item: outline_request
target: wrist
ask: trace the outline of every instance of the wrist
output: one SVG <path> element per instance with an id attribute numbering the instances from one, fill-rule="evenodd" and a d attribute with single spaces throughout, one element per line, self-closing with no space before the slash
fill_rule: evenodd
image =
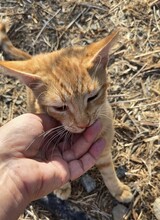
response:
<path id="1" fill-rule="evenodd" d="M 2 168 L 4 169 L 0 169 L 1 176 L 0 181 L 1 196 L 0 197 L 0 219 L 3 220 L 8 220 L 6 219 L 14 220 L 18 219 L 18 218 L 28 204 L 29 202 L 26 195 L 25 191 L 21 185 L 17 177 L 14 177 L 16 176 L 12 174 L 12 171 Z"/>

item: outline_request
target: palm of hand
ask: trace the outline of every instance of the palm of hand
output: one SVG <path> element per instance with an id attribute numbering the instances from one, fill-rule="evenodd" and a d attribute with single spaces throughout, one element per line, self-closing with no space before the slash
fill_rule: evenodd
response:
<path id="1" fill-rule="evenodd" d="M 38 116 L 31 114 L 25 114 L 16 118 L 5 125 L 1 129 L 1 135 L 0 158 L 1 158 L 5 168 L 5 174 L 7 171 L 9 176 L 19 189 L 19 190 L 23 189 L 28 197 L 29 201 L 34 200 L 47 194 L 57 188 L 58 188 L 68 181 L 77 178 L 94 165 L 96 159 L 99 154 L 102 150 L 103 145 L 102 140 L 99 141 L 94 144 L 93 148 L 89 150 L 91 145 L 95 139 L 101 127 L 99 123 L 97 123 L 86 131 L 83 135 L 81 135 L 71 148 L 67 147 L 65 151 L 62 152 L 60 148 L 57 147 L 49 161 L 44 161 L 39 158 L 40 142 L 43 137 L 42 133 L 43 133 L 53 127 L 57 126 L 57 122 L 45 115 Z M 83 153 L 88 152 L 85 154 Z"/>

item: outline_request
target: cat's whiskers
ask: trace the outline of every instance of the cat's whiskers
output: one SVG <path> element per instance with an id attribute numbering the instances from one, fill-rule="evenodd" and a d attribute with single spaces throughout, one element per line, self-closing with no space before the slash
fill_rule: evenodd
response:
<path id="1" fill-rule="evenodd" d="M 43 149 L 47 150 L 45 149 L 47 148 L 48 150 L 48 148 L 50 145 L 52 141 L 54 141 L 58 136 L 59 138 L 59 136 L 61 132 L 57 132 L 59 133 L 53 133 L 55 134 L 48 138 L 49 139 L 45 142 L 44 140 L 43 142 L 44 144 Z M 51 136 L 51 133 L 50 134 Z"/>
<path id="2" fill-rule="evenodd" d="M 101 117 L 106 118 L 112 121 L 113 119 L 106 114 L 106 109 L 103 108 L 103 105 L 101 108 L 97 109 L 97 111 L 95 113 L 95 118 L 97 118 Z"/>
<path id="3" fill-rule="evenodd" d="M 48 136 L 51 136 L 51 137 L 47 140 L 47 142 L 44 144 L 47 145 L 50 144 L 56 137 L 60 136 L 64 132 L 64 129 L 63 128 L 58 129 L 56 131 L 54 130 L 47 134 L 47 136 L 45 137 L 45 139 L 48 138 Z M 53 133 L 53 136 L 52 133 Z M 54 133 L 53 132 L 54 132 Z M 52 135 L 52 136 L 51 135 Z"/>
<path id="4" fill-rule="evenodd" d="M 36 140 L 37 139 L 41 138 L 42 136 L 45 138 L 42 138 L 39 144 L 41 146 L 47 136 L 48 135 L 49 135 L 53 132 L 55 132 L 59 129 L 63 127 L 63 125 L 59 125 L 61 126 L 58 126 L 47 131 L 42 132 L 42 133 L 33 139 L 31 143 L 27 146 L 25 150 L 27 151 Z"/>
<path id="5" fill-rule="evenodd" d="M 67 141 L 70 139 L 71 135 L 72 134 L 68 131 L 67 130 L 64 138 L 63 146 L 62 147 L 62 151 L 64 151 L 65 147 L 66 144 L 67 146 Z"/>
<path id="6" fill-rule="evenodd" d="M 40 86 L 45 85 L 43 84 L 39 82 L 40 83 L 33 82 L 28 84 L 31 85 L 29 86 L 36 85 Z"/>
<path id="7" fill-rule="evenodd" d="M 35 98 L 39 99 L 40 97 L 41 96 L 47 92 L 45 91 L 42 92 Z"/>
<path id="8" fill-rule="evenodd" d="M 102 114 L 104 113 L 100 113 L 99 116 L 105 118 L 110 119 L 108 120 L 113 121 L 113 119 L 107 116 L 106 113 Z"/>
<path id="9" fill-rule="evenodd" d="M 55 149 L 61 141 L 62 140 L 63 140 L 65 136 L 67 131 L 65 129 L 59 136 L 55 143 L 54 142 L 54 147 L 52 148 L 51 157 L 52 157 Z M 52 139 L 52 141 L 53 141 L 53 140 Z"/>
<path id="10" fill-rule="evenodd" d="M 101 108 L 98 114 L 101 116 L 102 116 L 112 121 L 113 121 L 113 118 L 108 116 L 106 110 L 107 109 Z"/>
<path id="11" fill-rule="evenodd" d="M 61 133 L 60 135 L 59 133 L 59 137 L 56 141 L 54 145 L 56 146 L 61 142 L 59 141 L 63 140 L 67 131 L 65 130 L 64 129 Z"/>
<path id="12" fill-rule="evenodd" d="M 62 125 L 55 127 L 43 133 L 44 135 L 45 133 L 45 136 L 50 134 L 50 133 L 54 131 L 54 132 L 60 130 L 62 128 L 64 128 L 63 125 Z"/>
<path id="13" fill-rule="evenodd" d="M 55 145 L 53 145 L 51 154 L 52 156 L 54 149 L 55 151 L 55 148 L 60 141 L 63 137 L 65 133 L 65 130 L 59 130 L 61 131 L 57 131 L 59 132 L 57 133 L 52 136 L 51 137 L 48 141 L 47 139 L 47 143 L 45 143 L 42 149 L 41 154 L 43 156 L 45 156 L 45 159 L 47 154 L 45 153 L 49 151 L 48 150 L 52 142 L 57 139 L 56 143 L 53 144 Z"/>

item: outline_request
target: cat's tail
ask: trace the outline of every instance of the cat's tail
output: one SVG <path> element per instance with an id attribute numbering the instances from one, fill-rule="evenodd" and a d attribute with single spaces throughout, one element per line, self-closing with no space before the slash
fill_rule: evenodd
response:
<path id="1" fill-rule="evenodd" d="M 8 58 L 12 60 L 23 60 L 30 59 L 31 57 L 31 55 L 26 52 L 23 51 L 15 47 L 12 43 L 7 35 L 7 31 L 10 21 L 5 19 L 5 20 L 0 19 L 0 47 L 4 53 L 7 57 Z"/>

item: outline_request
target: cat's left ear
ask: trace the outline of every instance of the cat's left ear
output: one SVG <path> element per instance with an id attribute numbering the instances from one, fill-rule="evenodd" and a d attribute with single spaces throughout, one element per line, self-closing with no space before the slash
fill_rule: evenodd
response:
<path id="1" fill-rule="evenodd" d="M 38 85 L 40 85 L 42 81 L 41 82 L 41 77 L 35 74 L 33 62 L 32 64 L 31 60 L 26 60 L 24 61 L 0 61 L 0 74 L 2 74 L 12 76 L 18 79 L 27 86 L 33 89 Z"/>
<path id="2" fill-rule="evenodd" d="M 117 31 L 113 32 L 108 36 L 97 42 L 91 44 L 85 47 L 85 54 L 84 63 L 88 70 L 92 69 L 92 70 L 96 68 L 96 70 L 101 69 L 105 69 L 108 63 L 110 49 L 111 49 L 113 45 L 116 41 L 118 37 L 119 31 L 118 29 Z"/>

